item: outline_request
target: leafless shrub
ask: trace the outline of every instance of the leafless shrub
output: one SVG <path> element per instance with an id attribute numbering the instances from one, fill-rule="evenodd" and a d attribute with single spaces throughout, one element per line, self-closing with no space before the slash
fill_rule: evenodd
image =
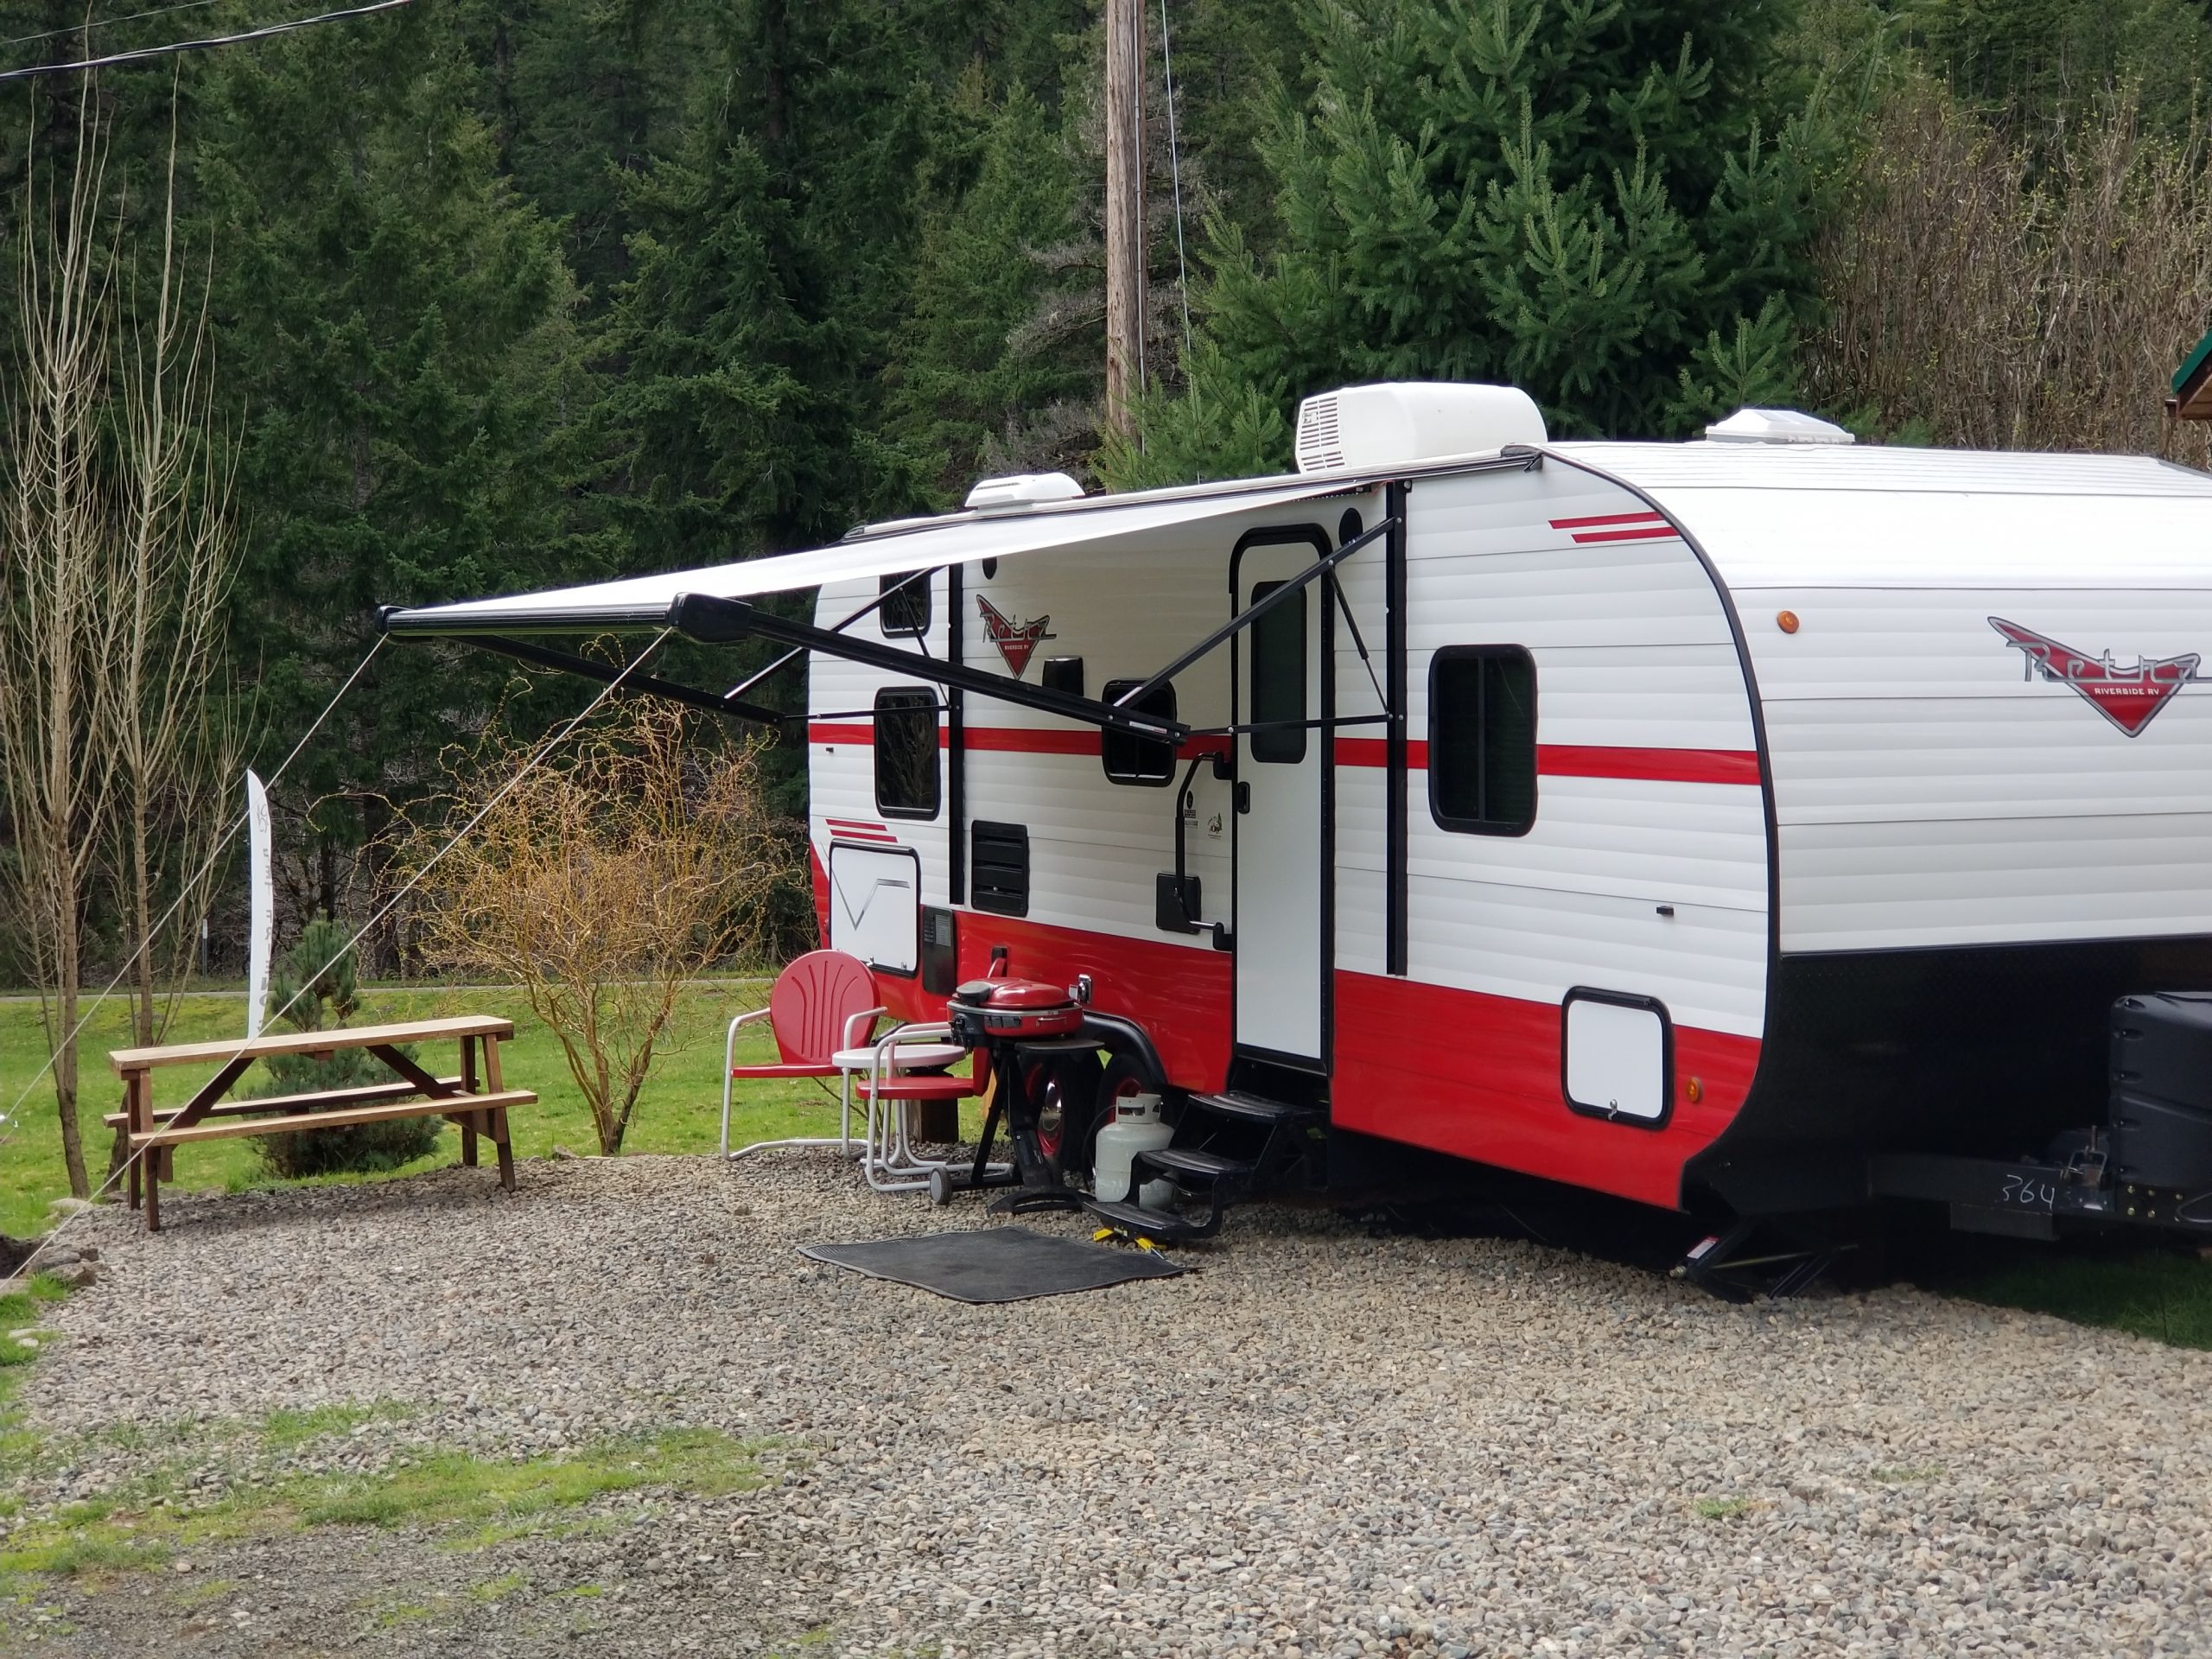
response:
<path id="1" fill-rule="evenodd" d="M 420 815 L 396 862 L 401 875 L 422 874 L 416 938 L 429 965 L 513 984 L 562 1044 L 569 1071 L 591 1107 L 602 1152 L 619 1153 L 684 982 L 729 958 L 756 959 L 766 942 L 774 891 L 790 878 L 796 847 L 766 811 L 754 746 L 687 746 L 683 713 L 664 705 L 634 702 L 583 728 L 567 750 L 526 771 L 531 747 L 498 732 L 449 761 L 450 792 L 435 810 Z"/>
<path id="2" fill-rule="evenodd" d="M 2002 137 L 1958 107 L 1938 85 L 1916 80 L 1891 96 L 1847 191 L 1847 203 L 1819 251 L 1831 320 L 1806 353 L 1807 388 L 1827 406 L 1864 410 L 1883 429 L 1950 446 L 2158 453 L 2202 466 L 2212 458 L 2212 430 L 2166 420 L 2163 402 L 2170 376 L 2212 320 L 2212 157 L 2201 138 L 2174 143 L 2143 135 L 2128 103 L 2037 149 Z"/>

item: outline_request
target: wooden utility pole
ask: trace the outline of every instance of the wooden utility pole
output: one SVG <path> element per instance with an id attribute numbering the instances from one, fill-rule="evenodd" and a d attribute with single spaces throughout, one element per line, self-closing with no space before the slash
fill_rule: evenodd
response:
<path id="1" fill-rule="evenodd" d="M 1106 102 L 1105 105 L 1106 418 L 1108 428 L 1127 438 L 1135 435 L 1134 399 L 1141 388 L 1147 282 L 1142 141 L 1145 33 L 1144 0 L 1104 0 Z"/>

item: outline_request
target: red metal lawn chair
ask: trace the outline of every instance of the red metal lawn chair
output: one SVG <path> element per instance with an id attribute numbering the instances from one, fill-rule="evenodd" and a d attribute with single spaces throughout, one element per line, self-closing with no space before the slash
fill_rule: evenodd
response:
<path id="1" fill-rule="evenodd" d="M 852 1155 L 850 1070 L 836 1064 L 839 1053 L 870 1043 L 875 1020 L 885 1014 L 866 964 L 841 950 L 820 950 L 798 957 L 779 974 L 766 1007 L 738 1015 L 729 1025 L 726 1046 L 720 1145 L 723 1157 L 734 1159 L 766 1147 L 836 1147 L 847 1156 Z M 753 1143 L 732 1153 L 728 1146 L 732 1085 L 736 1079 L 840 1078 L 841 1130 L 838 1137 L 795 1137 Z M 777 1063 L 747 1065 L 734 1065 L 734 1046 L 740 1028 L 765 1019 L 770 1021 L 780 1057 Z"/>

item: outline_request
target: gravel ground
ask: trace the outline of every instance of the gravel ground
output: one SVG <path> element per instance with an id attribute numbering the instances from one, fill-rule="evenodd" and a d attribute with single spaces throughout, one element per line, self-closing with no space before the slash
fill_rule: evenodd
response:
<path id="1" fill-rule="evenodd" d="M 649 1158 L 526 1165 L 512 1198 L 472 1170 L 385 1185 L 165 1201 L 165 1233 L 146 1240 L 111 1212 L 86 1221 L 112 1274 L 67 1303 L 23 1396 L 34 1427 L 86 1439 L 31 1503 L 106 1489 L 150 1455 L 118 1444 L 118 1422 L 183 1438 L 279 1408 L 403 1401 L 411 1415 L 294 1453 L 327 1466 L 377 1464 L 397 1441 L 514 1453 L 563 1447 L 610 1429 L 707 1425 L 772 1441 L 760 1489 L 716 1498 L 635 1492 L 594 1502 L 595 1530 L 467 1549 L 405 1528 L 322 1527 L 208 1552 L 192 1571 L 70 1580 L 4 1615 L 0 1643 L 84 1655 L 390 1653 L 1122 1655 L 2212 1654 L 2212 1357 L 1898 1289 L 1740 1309 L 1653 1276 L 1524 1243 L 1372 1237 L 1325 1213 L 1250 1210 L 1187 1276 L 1001 1307 L 970 1307 L 802 1260 L 796 1243 L 982 1224 L 981 1205 L 873 1197 L 823 1154 L 792 1153 L 741 1164 Z"/>

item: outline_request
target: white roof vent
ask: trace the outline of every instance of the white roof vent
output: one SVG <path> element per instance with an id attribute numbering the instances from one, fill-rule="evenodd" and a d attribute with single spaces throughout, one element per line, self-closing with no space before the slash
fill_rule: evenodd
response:
<path id="1" fill-rule="evenodd" d="M 1020 510 L 1044 503 L 1078 499 L 1084 493 L 1082 485 L 1068 474 L 1057 472 L 1019 474 L 982 479 L 973 486 L 964 504 L 967 508 L 986 512 Z"/>
<path id="2" fill-rule="evenodd" d="M 1307 397 L 1300 406 L 1296 440 L 1297 468 L 1302 474 L 1344 468 L 1367 469 L 1497 450 L 1514 443 L 1542 444 L 1548 437 L 1542 417 L 1533 400 L 1516 387 L 1454 383 L 1406 382 L 1350 387 Z"/>
<path id="3" fill-rule="evenodd" d="M 1709 442 L 1797 445 L 1849 445 L 1855 442 L 1853 435 L 1842 427 L 1797 410 L 1745 408 L 1704 429 L 1704 435 Z"/>

